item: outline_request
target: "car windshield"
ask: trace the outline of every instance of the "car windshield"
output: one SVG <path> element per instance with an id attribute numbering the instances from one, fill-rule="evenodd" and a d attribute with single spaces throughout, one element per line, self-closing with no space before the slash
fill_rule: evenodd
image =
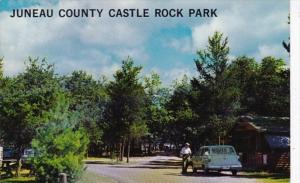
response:
<path id="1" fill-rule="evenodd" d="M 232 147 L 213 147 L 211 150 L 212 154 L 235 154 L 235 153 Z"/>

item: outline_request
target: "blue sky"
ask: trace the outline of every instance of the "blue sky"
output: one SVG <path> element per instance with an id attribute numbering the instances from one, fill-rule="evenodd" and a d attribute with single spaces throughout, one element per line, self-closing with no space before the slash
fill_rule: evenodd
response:
<path id="1" fill-rule="evenodd" d="M 49 1 L 27 0 L 0 0 L 0 56 L 4 57 L 4 68 L 6 76 L 16 74 L 24 69 L 24 62 L 28 56 L 41 58 L 46 57 L 48 61 L 55 64 L 57 72 L 61 74 L 66 74 L 79 69 L 85 70 L 97 78 L 102 74 L 110 77 L 120 66 L 121 60 L 129 56 L 133 57 L 136 63 L 143 66 L 143 74 L 148 74 L 153 71 L 159 73 L 164 84 L 169 84 L 175 79 L 180 78 L 185 74 L 191 77 L 197 73 L 193 61 L 196 57 L 196 51 L 205 48 L 208 36 L 212 35 L 214 31 L 220 31 L 229 37 L 229 44 L 231 49 L 230 58 L 234 58 L 241 55 L 254 56 L 258 62 L 264 57 L 270 55 L 282 58 L 289 64 L 288 55 L 282 47 L 281 42 L 289 38 L 289 27 L 287 23 L 287 18 L 289 11 L 289 0 L 233 0 L 225 2 L 221 0 L 207 1 L 189 1 L 184 3 L 178 0 L 162 1 L 142 1 L 138 0 L 112 1 L 98 1 L 94 0 L 80 1 L 55 0 Z M 156 8 L 182 8 L 186 10 L 190 8 L 218 8 L 218 18 L 212 18 L 122 18 L 111 18 L 107 17 L 97 18 L 71 18 L 67 19 L 56 17 L 46 19 L 20 18 L 10 18 L 9 15 L 14 8 L 51 8 L 55 10 L 62 8 L 78 9 L 83 8 L 102 8 L 106 10 L 113 8 L 148 8 L 152 10 Z"/>

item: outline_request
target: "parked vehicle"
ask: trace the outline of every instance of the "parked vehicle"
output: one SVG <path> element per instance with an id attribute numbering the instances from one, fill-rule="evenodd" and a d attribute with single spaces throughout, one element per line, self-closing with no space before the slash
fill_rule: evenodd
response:
<path id="1" fill-rule="evenodd" d="M 13 148 L 7 147 L 5 148 L 3 148 L 3 159 L 15 159 L 16 157 L 16 152 Z"/>
<path id="2" fill-rule="evenodd" d="M 242 166 L 240 161 L 239 160 L 239 156 L 237 155 L 235 150 L 233 146 L 225 145 L 217 145 L 215 146 L 205 146 L 201 147 L 199 151 L 198 151 L 193 155 L 192 160 L 193 172 L 197 172 L 198 169 L 201 169 L 205 171 L 205 173 L 209 173 L 210 170 L 215 170 L 220 172 L 223 171 L 231 171 L 232 175 L 236 175 L 239 170 L 241 170 Z"/>
<path id="3" fill-rule="evenodd" d="M 29 161 L 30 158 L 34 157 L 34 153 L 35 154 L 33 149 L 29 148 L 28 148 L 26 149 L 25 149 L 21 157 L 21 159 L 24 163 L 25 162 Z"/>

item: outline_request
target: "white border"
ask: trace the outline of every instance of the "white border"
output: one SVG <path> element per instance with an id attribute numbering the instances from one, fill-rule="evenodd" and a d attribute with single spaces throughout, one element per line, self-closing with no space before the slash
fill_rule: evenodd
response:
<path id="1" fill-rule="evenodd" d="M 291 45 L 291 62 L 290 60 L 291 80 L 291 136 L 291 183 L 300 183 L 300 163 L 299 159 L 300 153 L 300 44 L 299 46 L 300 40 L 300 0 L 290 0 L 290 12 L 291 28 L 290 26 L 291 34 L 291 39 L 290 37 Z"/>

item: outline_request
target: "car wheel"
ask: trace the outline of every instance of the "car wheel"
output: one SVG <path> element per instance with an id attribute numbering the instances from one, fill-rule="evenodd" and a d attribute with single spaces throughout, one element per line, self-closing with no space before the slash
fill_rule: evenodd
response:
<path id="1" fill-rule="evenodd" d="M 232 170 L 232 175 L 235 176 L 237 175 L 237 170 Z"/>
<path id="2" fill-rule="evenodd" d="M 197 169 L 195 168 L 193 168 L 193 173 L 197 173 Z"/>
<path id="3" fill-rule="evenodd" d="M 209 169 L 205 169 L 205 174 L 208 175 L 209 173 Z"/>

